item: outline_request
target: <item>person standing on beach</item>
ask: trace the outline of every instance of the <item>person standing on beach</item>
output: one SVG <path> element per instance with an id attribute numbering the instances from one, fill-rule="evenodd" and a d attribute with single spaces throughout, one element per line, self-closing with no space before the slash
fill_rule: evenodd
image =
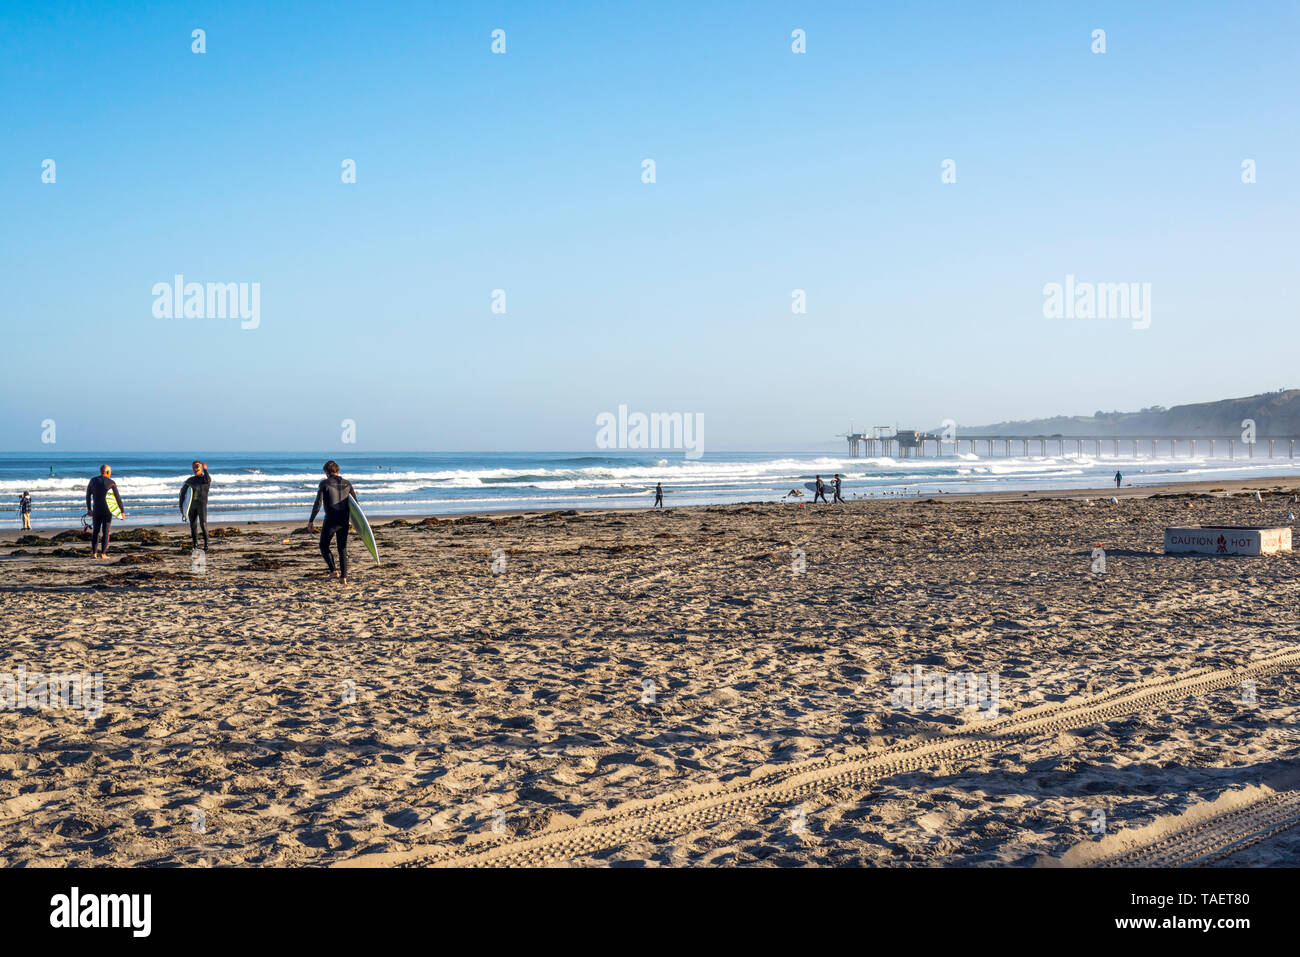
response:
<path id="1" fill-rule="evenodd" d="M 662 484 L 661 482 L 656 485 L 654 505 L 651 507 L 663 508 L 663 495 Z"/>
<path id="2" fill-rule="evenodd" d="M 108 507 L 108 495 L 112 495 L 121 517 L 125 518 L 125 509 L 116 484 L 111 478 L 111 467 L 104 463 L 100 469 L 100 474 L 89 481 L 86 491 L 86 513 L 92 517 L 92 558 L 104 558 L 109 544 L 113 514 Z M 102 530 L 102 547 L 100 543 L 100 534 Z"/>
<path id="3" fill-rule="evenodd" d="M 207 552 L 209 541 L 206 526 L 206 509 L 211 480 L 204 463 L 196 460 L 192 464 L 193 475 L 186 480 L 181 489 L 178 507 L 184 500 L 186 489 L 192 490 L 192 499 L 188 518 L 190 526 L 192 550 L 197 548 L 198 530 L 201 526 L 203 537 L 203 551 Z"/>
<path id="4" fill-rule="evenodd" d="M 1122 475 L 1118 470 L 1115 474 L 1115 479 L 1116 489 L 1120 488 L 1121 483 L 1122 479 Z"/>
<path id="5" fill-rule="evenodd" d="M 819 473 L 815 478 L 815 495 L 813 504 L 820 500 L 824 503 L 827 502 L 825 491 L 825 486 Z"/>
<path id="6" fill-rule="evenodd" d="M 833 487 L 833 496 L 832 503 L 843 503 L 842 492 L 842 480 L 840 474 L 836 473 L 834 476 Z"/>
<path id="7" fill-rule="evenodd" d="M 335 537 L 339 558 L 339 575 L 341 584 L 346 584 L 348 563 L 346 549 L 347 537 L 350 526 L 349 496 L 356 496 L 351 483 L 339 476 L 339 465 L 331 459 L 323 467 L 326 477 L 319 485 L 308 526 L 309 533 L 315 531 L 315 518 L 324 505 L 324 517 L 320 541 L 320 550 L 328 568 L 330 577 L 335 577 L 335 564 L 329 545 L 331 536 Z"/>
<path id="8" fill-rule="evenodd" d="M 20 497 L 19 508 L 22 518 L 22 528 L 29 531 L 31 527 L 30 521 L 31 509 L 31 497 L 30 492 L 24 491 Z"/>

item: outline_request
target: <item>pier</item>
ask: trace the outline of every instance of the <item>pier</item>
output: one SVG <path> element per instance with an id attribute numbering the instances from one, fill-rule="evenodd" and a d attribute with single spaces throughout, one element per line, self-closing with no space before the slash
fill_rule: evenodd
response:
<path id="1" fill-rule="evenodd" d="M 893 435 L 883 435 L 879 426 L 872 433 L 846 432 L 851 457 L 887 456 L 895 458 L 956 456 L 964 451 L 984 458 L 1001 457 L 1040 458 L 1090 455 L 1094 460 L 1108 456 L 1117 459 L 1126 452 L 1128 459 L 1194 457 L 1203 454 L 1210 459 L 1225 454 L 1227 459 L 1282 458 L 1294 459 L 1297 437 L 1261 437 L 1252 442 L 1243 441 L 1241 435 L 1225 436 L 1042 436 L 986 435 L 946 437 L 941 435 L 910 430 L 896 430 Z"/>

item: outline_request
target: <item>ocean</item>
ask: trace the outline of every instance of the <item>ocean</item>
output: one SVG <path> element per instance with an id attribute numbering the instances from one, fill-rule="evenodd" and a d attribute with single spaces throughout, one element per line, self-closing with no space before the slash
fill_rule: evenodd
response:
<path id="1" fill-rule="evenodd" d="M 1300 475 L 1300 460 L 1261 457 L 1228 459 L 1119 457 L 982 458 L 967 454 L 939 459 L 851 458 L 830 453 L 717 452 L 689 461 L 679 452 L 603 452 L 599 453 L 412 453 L 408 452 L 223 453 L 206 456 L 212 480 L 208 520 L 307 520 L 325 459 L 334 458 L 356 489 L 360 503 L 371 516 L 446 514 L 486 511 L 586 508 L 644 508 L 652 504 L 654 484 L 662 481 L 668 506 L 775 501 L 820 474 L 826 481 L 837 471 L 844 477 L 845 498 L 1100 487 L 1111 486 L 1116 469 L 1134 486 L 1180 481 Z M 176 520 L 180 485 L 190 473 L 190 455 L 165 453 L 0 453 L 0 528 L 20 526 L 16 503 L 23 489 L 33 494 L 33 527 L 77 526 L 84 511 L 85 485 L 103 461 L 111 464 L 131 522 L 152 523 Z"/>

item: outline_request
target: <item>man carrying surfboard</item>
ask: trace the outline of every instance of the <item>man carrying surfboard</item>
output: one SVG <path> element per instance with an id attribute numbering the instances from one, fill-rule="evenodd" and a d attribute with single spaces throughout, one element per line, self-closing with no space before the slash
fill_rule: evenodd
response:
<path id="1" fill-rule="evenodd" d="M 89 481 L 86 492 L 86 513 L 92 517 L 92 558 L 104 558 L 109 544 L 112 521 L 114 517 L 125 517 L 124 507 L 115 482 L 111 480 L 111 467 L 104 463 L 100 469 L 100 474 Z M 102 547 L 100 543 L 100 534 L 102 530 Z"/>
<path id="2" fill-rule="evenodd" d="M 184 517 L 188 519 L 190 525 L 192 550 L 197 548 L 198 530 L 201 526 L 203 537 L 203 549 L 206 553 L 209 542 L 206 527 L 206 508 L 211 480 L 204 462 L 194 461 L 192 465 L 193 475 L 186 480 L 180 491 L 180 508 Z"/>
<path id="3" fill-rule="evenodd" d="M 335 563 L 330 550 L 330 537 L 334 536 L 339 556 L 339 575 L 341 583 L 346 583 L 348 564 L 346 547 L 350 521 L 349 497 L 355 497 L 355 492 L 350 482 L 339 476 L 339 465 L 331 459 L 323 467 L 326 477 L 319 485 L 308 526 L 309 533 L 315 531 L 315 518 L 324 505 L 324 517 L 320 541 L 320 549 L 332 578 L 335 574 Z"/>
<path id="4" fill-rule="evenodd" d="M 818 501 L 825 503 L 827 502 L 825 492 L 825 485 L 820 475 L 815 476 L 815 495 L 813 505 Z"/>

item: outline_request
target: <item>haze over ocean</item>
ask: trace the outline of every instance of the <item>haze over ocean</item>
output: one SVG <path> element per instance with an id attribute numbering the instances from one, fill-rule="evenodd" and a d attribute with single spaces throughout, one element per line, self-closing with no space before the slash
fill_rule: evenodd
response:
<path id="1" fill-rule="evenodd" d="M 593 450 L 594 417 L 618 406 L 704 415 L 711 449 L 840 451 L 834 433 L 880 423 L 920 428 L 1223 398 L 1287 385 L 1292 366 L 1295 217 L 1300 181 L 1294 38 L 1300 9 L 1291 2 L 1051 5 L 695 3 L 635 5 L 239 3 L 5 6 L 0 12 L 2 317 L 15 353 L 0 379 L 0 449 L 39 452 L 50 420 L 60 450 Z M 1150 285 L 1148 321 L 1046 317 L 1044 286 L 1073 283 Z M 232 317 L 167 318 L 152 290 L 177 278 L 260 291 L 256 326 Z M 354 447 L 340 445 L 343 421 L 356 423 Z"/>

